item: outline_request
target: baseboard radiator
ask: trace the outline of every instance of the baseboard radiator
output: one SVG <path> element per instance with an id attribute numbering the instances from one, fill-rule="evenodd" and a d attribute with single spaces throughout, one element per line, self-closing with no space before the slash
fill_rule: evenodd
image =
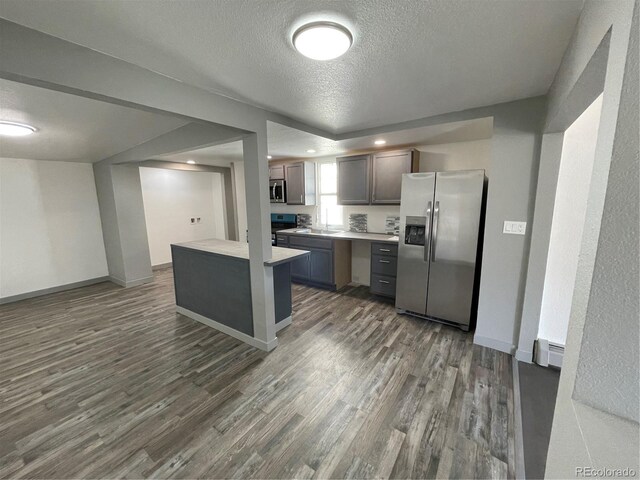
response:
<path id="1" fill-rule="evenodd" d="M 542 366 L 549 367 L 549 366 L 561 368 L 565 349 L 564 345 L 548 341 L 548 340 L 540 338 L 536 340 L 534 356 L 534 362 Z"/>

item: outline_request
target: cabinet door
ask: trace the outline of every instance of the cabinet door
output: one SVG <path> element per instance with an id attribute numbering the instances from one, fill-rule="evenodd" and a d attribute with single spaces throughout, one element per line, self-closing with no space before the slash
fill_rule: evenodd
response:
<path id="1" fill-rule="evenodd" d="M 333 252 L 330 250 L 311 250 L 310 259 L 310 280 L 314 282 L 329 284 L 333 284 Z"/>
<path id="2" fill-rule="evenodd" d="M 286 165 L 286 180 L 287 204 L 296 205 L 300 205 L 304 204 L 304 167 L 303 163 L 297 163 L 295 164 Z"/>
<path id="3" fill-rule="evenodd" d="M 273 166 L 269 167 L 269 178 L 272 179 L 283 179 L 285 178 L 284 171 L 284 165 L 276 165 L 278 166 Z"/>
<path id="4" fill-rule="evenodd" d="M 413 159 L 414 151 L 387 152 L 383 152 L 373 155 L 372 164 L 372 204 L 400 204 L 401 196 L 401 186 L 403 174 L 412 172 Z"/>
<path id="5" fill-rule="evenodd" d="M 370 203 L 370 182 L 369 178 L 370 166 L 370 155 L 360 155 L 356 156 L 337 158 L 337 202 L 341 205 L 361 205 Z"/>
<path id="6" fill-rule="evenodd" d="M 290 263 L 291 267 L 291 277 L 302 280 L 308 280 L 310 275 L 309 276 L 310 268 L 310 262 L 309 255 L 301 258 L 294 260 Z"/>

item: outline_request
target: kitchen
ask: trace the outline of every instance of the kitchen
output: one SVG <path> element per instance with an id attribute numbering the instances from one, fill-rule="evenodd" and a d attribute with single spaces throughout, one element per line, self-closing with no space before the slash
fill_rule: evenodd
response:
<path id="1" fill-rule="evenodd" d="M 415 315 L 427 321 L 437 321 L 468 331 L 473 328 L 476 315 L 480 272 L 483 221 L 488 181 L 485 169 L 489 167 L 492 122 L 490 118 L 393 133 L 385 138 L 363 138 L 347 146 L 279 125 L 270 131 L 268 160 L 271 233 L 274 254 L 282 255 L 283 250 L 310 252 L 287 261 L 291 283 L 338 291 L 347 286 L 368 286 L 372 297 L 396 304 L 397 312 Z M 204 322 L 256 344 L 255 339 L 244 337 L 248 329 L 240 327 L 240 333 L 228 330 L 228 313 L 214 318 L 204 316 Z M 211 157 L 240 155 L 241 146 L 224 145 L 206 150 Z M 186 302 L 177 301 L 182 315 L 203 321 L 201 309 L 191 310 Z M 286 321 L 276 313 L 277 331 L 296 320 L 289 306 Z M 240 162 L 235 162 L 236 191 L 243 191 Z M 440 197 L 454 200 L 440 210 Z M 243 225 L 244 212 L 238 209 L 239 225 Z M 303 158 L 290 158 L 304 148 Z M 341 152 L 335 156 L 326 156 L 327 151 Z M 440 237 L 440 250 L 434 248 Z M 416 147 L 406 146 L 411 141 Z"/>
<path id="2" fill-rule="evenodd" d="M 10 478 L 538 478 L 575 478 L 577 467 L 638 466 L 637 246 L 637 71 L 638 1 L 352 1 L 80 1 L 3 0 L 0 15 L 0 349 L 3 353 L 0 476 Z"/>

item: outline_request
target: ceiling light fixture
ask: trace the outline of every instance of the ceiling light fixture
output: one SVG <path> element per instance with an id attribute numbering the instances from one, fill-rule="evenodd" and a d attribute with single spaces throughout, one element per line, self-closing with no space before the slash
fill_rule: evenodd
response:
<path id="1" fill-rule="evenodd" d="M 376 140 L 374 142 L 375 145 L 382 145 L 386 144 L 386 140 L 380 139 Z"/>
<path id="2" fill-rule="evenodd" d="M 36 128 L 29 125 L 14 122 L 6 121 L 0 121 L 0 135 L 14 137 L 19 137 L 28 135 L 32 134 L 36 132 Z"/>
<path id="3" fill-rule="evenodd" d="M 187 160 L 187 164 L 188 164 L 192 165 L 197 163 L 193 160 Z"/>
<path id="4" fill-rule="evenodd" d="M 312 153 L 316 153 L 316 150 L 312 149 L 308 149 L 307 151 L 306 149 L 306 152 L 312 154 Z"/>
<path id="5" fill-rule="evenodd" d="M 344 54 L 351 46 L 353 42 L 353 37 L 350 31 L 342 25 L 333 22 L 323 21 L 311 23 L 304 25 L 297 29 L 293 35 L 292 42 L 297 51 L 303 55 L 314 60 L 318 60 L 322 61 L 334 59 Z"/>
<path id="6" fill-rule="evenodd" d="M 271 155 L 267 155 L 267 159 L 270 160 L 272 159 L 272 156 Z"/>

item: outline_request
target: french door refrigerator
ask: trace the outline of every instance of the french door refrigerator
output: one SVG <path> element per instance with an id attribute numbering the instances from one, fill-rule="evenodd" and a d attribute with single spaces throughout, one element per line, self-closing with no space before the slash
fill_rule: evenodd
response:
<path id="1" fill-rule="evenodd" d="M 484 170 L 404 174 L 402 179 L 400 215 L 400 230 L 396 292 L 396 308 L 399 313 L 406 313 L 454 324 L 468 331 L 475 306 L 475 294 L 479 238 L 483 212 Z"/>

